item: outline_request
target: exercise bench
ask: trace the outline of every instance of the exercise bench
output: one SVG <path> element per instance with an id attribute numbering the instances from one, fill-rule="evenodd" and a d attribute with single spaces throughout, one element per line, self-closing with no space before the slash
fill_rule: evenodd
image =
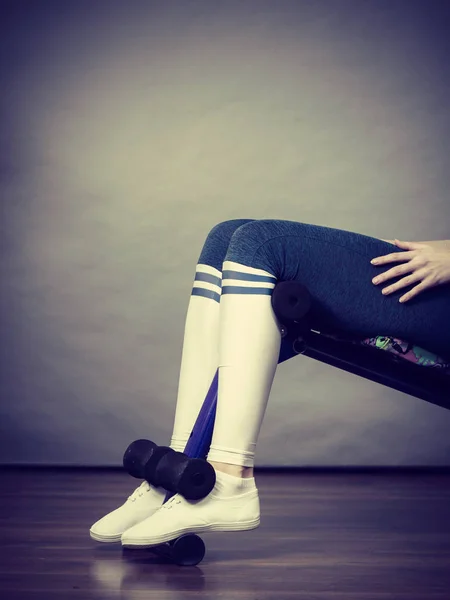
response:
<path id="1" fill-rule="evenodd" d="M 291 281 L 283 281 L 275 286 L 272 297 L 272 307 L 277 318 L 282 325 L 282 343 L 280 352 L 279 363 L 289 359 L 297 354 L 302 354 L 338 368 L 448 409 L 450 409 L 450 356 L 440 356 L 408 341 L 384 334 L 369 338 L 365 335 L 349 334 L 343 331 L 325 329 L 314 324 L 310 318 L 313 301 L 307 288 L 299 282 Z"/>

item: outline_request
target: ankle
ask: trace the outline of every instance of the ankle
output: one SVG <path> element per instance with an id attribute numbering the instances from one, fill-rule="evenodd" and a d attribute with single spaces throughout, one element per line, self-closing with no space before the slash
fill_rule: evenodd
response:
<path id="1" fill-rule="evenodd" d="M 244 478 L 250 478 L 254 477 L 253 467 L 246 467 L 232 464 L 213 461 L 207 461 L 211 463 L 216 471 L 220 471 L 237 477 Z"/>

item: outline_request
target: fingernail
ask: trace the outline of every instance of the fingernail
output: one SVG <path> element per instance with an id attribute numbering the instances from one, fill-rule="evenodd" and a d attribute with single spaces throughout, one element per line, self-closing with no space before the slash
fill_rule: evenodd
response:
<path id="1" fill-rule="evenodd" d="M 376 264 L 380 261 L 377 259 L 373 259 L 369 262 L 371 262 L 371 264 Z"/>

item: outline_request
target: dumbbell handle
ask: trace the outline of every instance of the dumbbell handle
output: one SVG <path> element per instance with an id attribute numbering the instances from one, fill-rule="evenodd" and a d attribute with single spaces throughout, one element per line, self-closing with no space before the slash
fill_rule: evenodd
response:
<path id="1" fill-rule="evenodd" d="M 169 561 L 181 566 L 195 566 L 203 560 L 205 553 L 205 545 L 202 539 L 197 534 L 185 534 L 175 539 L 157 546 L 154 546 L 149 549 L 155 555 L 168 559 Z"/>

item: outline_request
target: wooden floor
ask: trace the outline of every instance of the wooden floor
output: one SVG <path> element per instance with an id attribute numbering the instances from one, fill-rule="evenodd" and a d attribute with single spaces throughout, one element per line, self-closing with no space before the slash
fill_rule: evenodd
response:
<path id="1" fill-rule="evenodd" d="M 293 474 L 255 473 L 261 504 L 261 526 L 250 532 L 204 534 L 207 555 L 197 567 L 183 567 L 165 563 L 147 550 L 123 551 L 120 544 L 99 544 L 89 538 L 89 529 L 92 523 L 121 504 L 139 483 L 123 472 L 111 470 L 9 470 L 1 470 L 0 507 L 0 597 L 9 600 L 121 599 L 126 600 L 153 598 L 160 600 L 206 599 L 273 600 L 297 599 L 320 600 L 330 599 L 355 600 L 383 599 L 428 600 L 450 598 L 450 474 L 297 473 Z"/>

